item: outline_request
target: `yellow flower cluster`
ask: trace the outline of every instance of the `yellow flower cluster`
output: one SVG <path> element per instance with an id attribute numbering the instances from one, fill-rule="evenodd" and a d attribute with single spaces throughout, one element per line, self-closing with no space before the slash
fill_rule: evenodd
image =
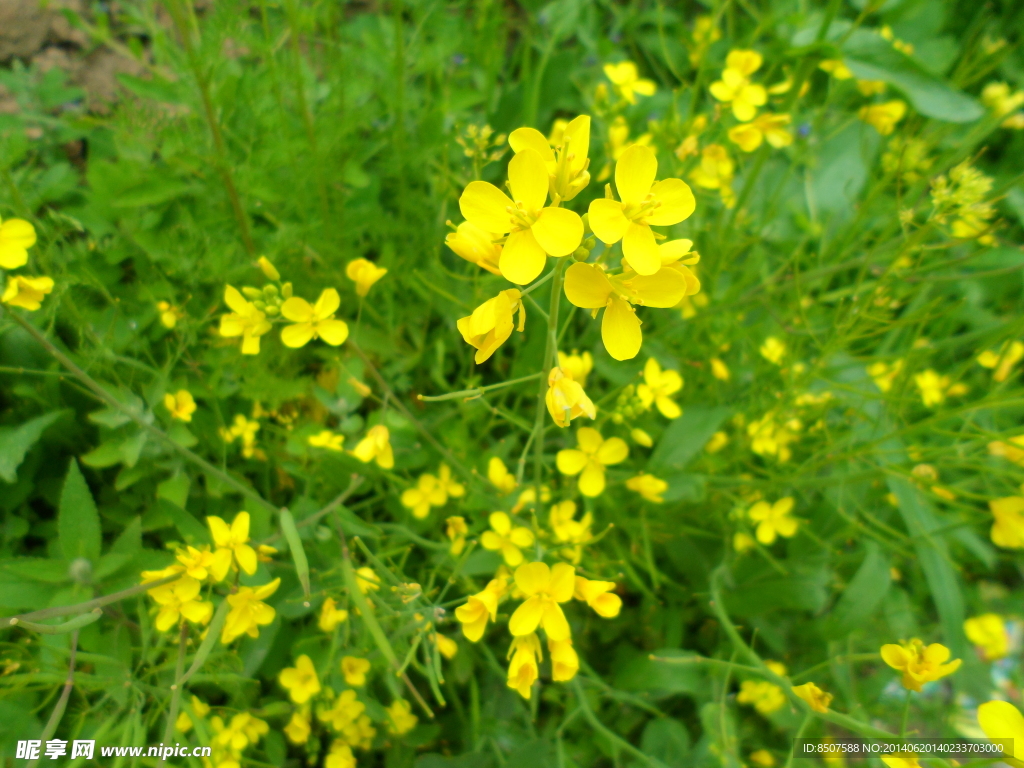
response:
<path id="1" fill-rule="evenodd" d="M 411 511 L 414 517 L 418 519 L 424 519 L 429 515 L 431 507 L 443 507 L 447 502 L 449 497 L 458 498 L 465 494 L 465 487 L 452 479 L 450 467 L 442 463 L 436 476 L 429 473 L 423 473 L 418 479 L 416 486 L 405 490 L 401 496 L 401 504 Z"/>
<path id="2" fill-rule="evenodd" d="M 17 269 L 26 265 L 28 260 L 28 249 L 35 245 L 37 238 L 33 224 L 24 220 L 15 218 L 0 221 L 0 268 L 7 270 Z M 45 296 L 53 291 L 54 284 L 51 277 L 29 277 L 22 275 L 8 275 L 4 289 L 0 297 L 0 303 L 33 311 L 38 310 Z"/>
<path id="3" fill-rule="evenodd" d="M 915 638 L 908 641 L 904 641 L 899 644 L 886 644 L 881 647 L 881 656 L 887 665 L 902 673 L 901 683 L 909 690 L 920 692 L 923 685 L 954 673 L 961 665 L 961 659 L 946 663 L 951 654 L 949 648 L 936 642 L 927 646 L 919 639 Z"/>

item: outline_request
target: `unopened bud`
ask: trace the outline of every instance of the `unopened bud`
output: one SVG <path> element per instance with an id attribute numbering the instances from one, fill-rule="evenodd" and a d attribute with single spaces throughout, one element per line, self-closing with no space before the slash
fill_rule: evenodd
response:
<path id="1" fill-rule="evenodd" d="M 274 285 L 270 284 L 263 287 L 263 293 L 269 300 L 278 296 L 279 294 L 279 289 Z"/>
<path id="2" fill-rule="evenodd" d="M 585 234 L 590 234 L 592 231 L 589 224 L 589 213 L 584 213 L 581 218 L 583 223 L 584 229 Z"/>
<path id="3" fill-rule="evenodd" d="M 597 241 L 595 237 L 592 236 L 587 238 L 583 241 L 583 247 L 588 250 L 592 250 L 596 247 Z"/>
<path id="4" fill-rule="evenodd" d="M 586 261 L 589 257 L 590 251 L 583 247 L 580 247 L 575 250 L 572 255 L 575 260 L 581 262 Z"/>
<path id="5" fill-rule="evenodd" d="M 267 304 L 261 300 L 257 300 L 252 303 L 258 310 L 263 311 L 267 309 Z"/>
<path id="6" fill-rule="evenodd" d="M 280 279 L 280 275 L 276 267 L 264 256 L 262 256 L 258 259 L 257 264 L 267 278 L 275 281 Z"/>
<path id="7" fill-rule="evenodd" d="M 267 305 L 263 311 L 268 315 L 272 317 L 280 314 L 279 306 L 275 304 Z"/>
<path id="8" fill-rule="evenodd" d="M 293 293 L 293 285 L 289 282 L 287 282 L 282 285 L 282 294 L 286 299 L 292 297 Z"/>
<path id="9" fill-rule="evenodd" d="M 246 286 L 242 288 L 242 293 L 250 300 L 255 300 L 263 298 L 263 292 L 259 289 L 252 287 Z"/>

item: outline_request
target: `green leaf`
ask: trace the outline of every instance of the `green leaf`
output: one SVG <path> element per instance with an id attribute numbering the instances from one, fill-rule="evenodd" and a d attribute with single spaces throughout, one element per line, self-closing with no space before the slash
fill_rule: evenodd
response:
<path id="1" fill-rule="evenodd" d="M 973 98 L 954 88 L 927 70 L 911 57 L 894 48 L 891 43 L 873 32 L 857 29 L 843 44 L 843 59 L 851 71 L 860 79 L 884 81 L 901 91 L 920 114 L 943 121 L 959 123 L 973 122 L 983 116 L 984 110 Z"/>
<path id="2" fill-rule="evenodd" d="M 0 569 L 0 607 L 9 610 L 32 610 L 47 605 L 53 595 L 54 587 L 42 582 L 26 579 L 16 574 Z"/>
<path id="3" fill-rule="evenodd" d="M 120 447 L 121 457 L 126 466 L 133 467 L 137 463 L 148 437 L 147 432 L 141 431 L 123 441 Z"/>
<path id="4" fill-rule="evenodd" d="M 110 553 L 120 553 L 132 555 L 142 550 L 141 527 L 141 518 L 136 516 L 123 530 L 110 548 Z"/>
<path id="5" fill-rule="evenodd" d="M 14 576 L 29 580 L 47 583 L 63 583 L 69 581 L 68 568 L 68 563 L 63 560 L 57 560 L 42 558 L 32 558 L 28 557 L 0 560 L 0 570 Z"/>
<path id="6" fill-rule="evenodd" d="M 309 569 L 308 562 L 293 516 L 288 509 L 281 509 L 279 514 L 281 529 L 289 547 L 295 566 L 297 575 L 302 586 L 305 600 L 308 606 L 310 591 Z"/>
<path id="7" fill-rule="evenodd" d="M 72 459 L 61 495 L 58 518 L 58 532 L 60 547 L 67 562 L 82 557 L 95 561 L 99 558 L 102 538 L 99 516 L 94 500 L 75 459 Z"/>
<path id="8" fill-rule="evenodd" d="M 23 461 L 27 452 L 40 438 L 44 431 L 60 417 L 66 411 L 56 411 L 30 420 L 17 427 L 0 427 L 0 479 L 12 484 L 18 481 L 16 471 Z"/>
<path id="9" fill-rule="evenodd" d="M 187 507 L 187 502 L 190 485 L 190 480 L 187 474 L 183 472 L 180 472 L 157 485 L 157 498 L 164 499 L 183 509 Z"/>
<path id="10" fill-rule="evenodd" d="M 93 450 L 81 456 L 80 459 L 83 464 L 97 469 L 106 468 L 117 465 L 122 462 L 121 444 L 122 440 L 114 440 L 105 442 Z"/>
<path id="11" fill-rule="evenodd" d="M 651 471 L 656 473 L 659 468 L 682 470 L 701 451 L 730 412 L 729 408 L 717 406 L 689 406 L 681 416 L 673 421 L 665 431 L 650 458 L 648 464 Z"/>
<path id="12" fill-rule="evenodd" d="M 866 545 L 867 554 L 854 577 L 846 587 L 837 603 L 826 620 L 823 632 L 826 636 L 833 638 L 843 637 L 864 624 L 885 598 L 891 583 L 890 565 L 888 558 L 873 541 Z"/>
<path id="13" fill-rule="evenodd" d="M 665 717 L 649 721 L 643 732 L 641 740 L 641 748 L 644 753 L 661 761 L 671 768 L 683 768 L 687 765 L 691 744 L 690 735 L 685 726 L 675 718 Z"/>
<path id="14" fill-rule="evenodd" d="M 212 544 L 208 530 L 200 521 L 189 512 L 166 499 L 158 499 L 157 504 L 158 510 L 170 517 L 175 526 L 186 542 L 194 546 L 199 546 L 203 544 Z"/>
<path id="15" fill-rule="evenodd" d="M 655 696 L 665 696 L 677 693 L 698 694 L 706 689 L 707 682 L 699 665 L 691 662 L 656 661 L 649 657 L 672 659 L 683 659 L 697 656 L 693 652 L 676 649 L 662 649 L 647 653 L 643 652 L 638 654 L 621 668 L 615 676 L 614 687 L 628 691 L 643 691 L 650 692 Z"/>

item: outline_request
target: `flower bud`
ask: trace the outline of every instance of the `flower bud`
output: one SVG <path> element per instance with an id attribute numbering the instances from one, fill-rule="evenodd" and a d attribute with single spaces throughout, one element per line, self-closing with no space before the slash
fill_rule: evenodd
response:
<path id="1" fill-rule="evenodd" d="M 583 262 L 587 260 L 590 255 L 590 251 L 583 247 L 579 247 L 573 252 L 572 256 L 576 261 Z"/>
<path id="2" fill-rule="evenodd" d="M 589 221 L 589 213 L 586 213 L 581 216 L 584 228 L 584 233 L 588 234 L 592 233 L 592 229 L 590 228 Z"/>
<path id="3" fill-rule="evenodd" d="M 264 256 L 262 256 L 258 259 L 257 264 L 267 278 L 275 281 L 280 279 L 280 275 L 276 267 Z"/>
<path id="4" fill-rule="evenodd" d="M 246 286 L 241 289 L 243 294 L 250 300 L 255 300 L 263 298 L 263 292 L 259 289 L 252 287 Z"/>
<path id="5" fill-rule="evenodd" d="M 279 306 L 275 304 L 270 304 L 272 305 L 267 305 L 264 311 L 266 315 L 272 317 L 276 316 L 280 314 L 280 310 Z"/>
<path id="6" fill-rule="evenodd" d="M 258 310 L 263 311 L 267 310 L 267 304 L 261 300 L 257 300 L 252 303 Z"/>
<path id="7" fill-rule="evenodd" d="M 291 298 L 293 294 L 293 285 L 289 282 L 287 282 L 282 285 L 282 294 L 285 299 Z"/>
<path id="8" fill-rule="evenodd" d="M 89 560 L 85 558 L 77 558 L 69 564 L 68 571 L 68 577 L 73 581 L 80 584 L 87 584 L 91 581 L 92 575 L 92 566 Z"/>
<path id="9" fill-rule="evenodd" d="M 597 241 L 595 237 L 592 236 L 587 238 L 583 242 L 583 247 L 589 251 L 591 251 L 596 247 Z"/>
<path id="10" fill-rule="evenodd" d="M 267 301 L 277 297 L 279 293 L 278 288 L 274 285 L 271 284 L 264 286 L 263 291 L 264 296 L 267 297 Z"/>

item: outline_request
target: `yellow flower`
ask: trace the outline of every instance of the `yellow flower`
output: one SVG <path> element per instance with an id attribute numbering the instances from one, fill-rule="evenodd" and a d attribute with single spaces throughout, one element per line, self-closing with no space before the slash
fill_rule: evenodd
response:
<path id="1" fill-rule="evenodd" d="M 356 292 L 358 296 L 365 297 L 375 283 L 387 273 L 388 269 L 380 267 L 366 259 L 359 258 L 349 262 L 346 267 L 346 276 L 356 284 Z"/>
<path id="2" fill-rule="evenodd" d="M 522 332 L 525 328 L 526 314 L 520 291 L 516 289 L 508 289 L 501 292 L 476 308 L 471 315 L 461 318 L 457 322 L 457 327 L 466 342 L 478 350 L 475 355 L 475 361 L 478 365 L 490 358 L 494 353 L 511 335 L 514 326 L 513 317 L 518 310 L 518 331 Z"/>
<path id="3" fill-rule="evenodd" d="M 993 380 L 997 382 L 1005 381 L 1009 376 L 1013 368 L 1024 356 L 1024 343 L 1014 340 L 1009 345 L 1005 345 L 1001 351 L 986 351 L 977 357 L 977 362 L 985 368 L 994 369 Z"/>
<path id="4" fill-rule="evenodd" d="M 371 667 L 370 662 L 366 659 L 350 656 L 346 656 L 341 659 L 340 668 L 344 676 L 346 684 L 353 687 L 362 687 L 366 682 L 366 677 Z"/>
<path id="5" fill-rule="evenodd" d="M 639 445 L 649 448 L 653 446 L 653 438 L 645 431 L 639 428 L 633 428 L 630 433 L 630 436 L 633 441 Z"/>
<path id="6" fill-rule="evenodd" d="M 508 141 L 514 152 L 518 153 L 528 149 L 536 151 L 544 161 L 548 174 L 548 192 L 553 200 L 567 201 L 572 199 L 589 184 L 588 159 L 591 118 L 587 115 L 580 115 L 563 127 L 556 141 L 551 141 L 534 128 L 524 127 L 514 130 L 509 136 Z"/>
<path id="7" fill-rule="evenodd" d="M 228 443 L 232 443 L 236 439 L 241 439 L 243 456 L 250 457 L 254 455 L 255 436 L 260 428 L 259 422 L 254 419 L 250 420 L 241 414 L 236 414 L 231 427 L 220 429 L 220 436 Z"/>
<path id="8" fill-rule="evenodd" d="M 263 273 L 269 280 L 276 281 L 280 280 L 280 273 L 271 261 L 265 256 L 260 256 L 257 261 L 256 264 Z"/>
<path id="9" fill-rule="evenodd" d="M 508 167 L 509 183 L 514 200 L 489 182 L 473 181 L 467 186 L 460 199 L 460 208 L 464 217 L 484 231 L 509 235 L 503 247 L 499 262 L 500 273 L 511 282 L 522 285 L 533 281 L 543 270 L 547 255 L 562 257 L 576 250 L 583 238 L 583 224 L 579 215 L 565 208 L 544 207 L 549 188 L 549 174 L 543 157 L 534 149 L 527 148 L 516 153 Z"/>
<path id="10" fill-rule="evenodd" d="M 731 377 L 731 372 L 727 365 L 719 358 L 711 358 L 709 361 L 711 372 L 713 377 L 721 381 L 728 381 Z"/>
<path id="11" fill-rule="evenodd" d="M 295 744 L 304 744 L 308 742 L 311 732 L 309 716 L 307 707 L 300 710 L 294 711 L 288 724 L 284 727 L 283 731 L 290 741 Z"/>
<path id="12" fill-rule="evenodd" d="M 454 556 L 460 555 L 464 549 L 468 532 L 468 527 L 463 517 L 459 516 L 453 516 L 446 519 L 446 535 L 451 542 L 450 553 Z"/>
<path id="13" fill-rule="evenodd" d="M 901 359 L 896 359 L 891 365 L 881 361 L 872 364 L 866 368 L 867 373 L 873 380 L 880 391 L 884 393 L 890 390 L 895 379 L 903 369 L 904 361 Z"/>
<path id="14" fill-rule="evenodd" d="M 625 484 L 628 489 L 637 492 L 642 498 L 655 503 L 662 503 L 664 500 L 662 495 L 668 488 L 667 482 L 647 473 L 642 472 L 637 475 L 627 480 Z"/>
<path id="15" fill-rule="evenodd" d="M 693 67 L 697 68 L 712 43 L 720 39 L 722 34 L 720 29 L 716 26 L 714 18 L 709 15 L 699 15 L 694 21 L 692 36 L 693 44 L 689 54 L 689 59 Z"/>
<path id="16" fill-rule="evenodd" d="M 162 300 L 157 302 L 156 306 L 160 315 L 160 321 L 163 326 L 169 329 L 175 328 L 179 319 L 184 316 L 180 309 L 168 302 Z"/>
<path id="17" fill-rule="evenodd" d="M 756 547 L 756 543 L 755 539 L 745 532 L 735 532 L 733 539 L 733 549 L 740 554 L 747 552 Z"/>
<path id="18" fill-rule="evenodd" d="M 1020 114 L 1010 115 L 1024 105 L 1024 91 L 1011 92 L 1009 84 L 999 82 L 994 82 L 986 85 L 981 93 L 981 99 L 985 106 L 991 109 L 999 116 L 1008 116 L 1001 124 L 1001 127 L 1020 130 L 1024 127 L 1024 117 Z"/>
<path id="19" fill-rule="evenodd" d="M 503 494 L 507 494 L 513 491 L 517 485 L 515 476 L 509 472 L 501 459 L 497 457 L 491 457 L 488 464 L 488 480 Z"/>
<path id="20" fill-rule="evenodd" d="M 802 423 L 799 419 L 791 418 L 781 425 L 777 423 L 778 414 L 774 411 L 769 411 L 760 419 L 752 421 L 747 425 L 747 432 L 751 439 L 751 449 L 759 455 L 775 456 L 780 463 L 785 463 L 791 458 L 792 452 L 788 445 L 797 440 L 798 433 L 802 428 Z"/>
<path id="21" fill-rule="evenodd" d="M 406 701 L 402 699 L 397 699 L 390 706 L 386 708 L 389 718 L 388 731 L 394 735 L 401 735 L 406 733 L 414 728 L 418 722 L 417 716 L 411 714 L 411 705 Z"/>
<path id="22" fill-rule="evenodd" d="M 148 593 L 160 607 L 155 622 L 156 629 L 163 632 L 178 624 L 180 620 L 186 620 L 198 624 L 208 624 L 214 611 L 212 603 L 202 601 L 200 596 L 201 584 L 197 579 L 186 576 L 176 581 L 148 590 Z"/>
<path id="23" fill-rule="evenodd" d="M 791 497 L 785 497 L 770 505 L 767 501 L 760 501 L 754 504 L 747 513 L 752 521 L 759 523 L 756 530 L 756 536 L 758 541 L 767 546 L 773 544 L 778 535 L 789 538 L 796 534 L 798 521 L 790 516 L 795 500 Z"/>
<path id="24" fill-rule="evenodd" d="M 871 125 L 883 136 L 892 134 L 897 123 L 901 121 L 907 112 L 906 102 L 897 99 L 880 104 L 869 105 L 861 108 L 858 114 L 859 118 Z"/>
<path id="25" fill-rule="evenodd" d="M 220 717 L 214 716 L 210 721 L 215 735 L 212 740 L 212 746 L 224 748 L 239 753 L 249 745 L 257 743 L 260 737 L 269 732 L 269 725 L 264 721 L 256 718 L 246 711 L 233 716 L 229 726 L 225 726 Z"/>
<path id="26" fill-rule="evenodd" d="M 838 80 L 844 80 L 854 78 L 853 74 L 841 59 L 831 59 L 829 60 L 824 60 L 819 63 L 819 68 L 824 71 L 829 73 Z"/>
<path id="27" fill-rule="evenodd" d="M 506 589 L 506 583 L 504 579 L 495 579 L 490 581 L 485 589 L 478 593 L 469 597 L 466 603 L 456 608 L 455 612 L 456 618 L 462 625 L 463 633 L 466 638 L 472 642 L 478 642 L 485 631 L 488 620 L 492 621 L 496 620 L 498 602 L 504 596 Z"/>
<path id="28" fill-rule="evenodd" d="M 13 307 L 18 307 L 31 311 L 38 310 L 45 295 L 51 293 L 55 282 L 49 277 L 32 278 L 20 276 L 8 276 L 6 287 L 0 298 L 0 302 Z"/>
<path id="29" fill-rule="evenodd" d="M 572 379 L 585 387 L 587 378 L 593 367 L 593 358 L 590 352 L 585 351 L 581 354 L 574 349 L 570 355 L 560 351 L 558 353 L 558 366 L 571 375 Z"/>
<path id="30" fill-rule="evenodd" d="M 589 580 L 580 576 L 576 576 L 574 582 L 574 595 L 575 599 L 585 602 L 599 615 L 605 618 L 613 618 L 619 615 L 622 605 L 622 599 L 611 591 L 617 586 L 614 582 L 606 581 Z"/>
<path id="31" fill-rule="evenodd" d="M 24 266 L 27 262 L 29 248 L 35 244 L 37 239 L 33 225 L 27 221 L 15 218 L 0 222 L 0 268 L 11 270 Z"/>
<path id="32" fill-rule="evenodd" d="M 241 570 L 250 575 L 256 572 L 257 564 L 257 556 L 252 547 L 248 545 L 249 539 L 250 517 L 248 512 L 242 511 L 237 514 L 229 528 L 226 522 L 218 516 L 210 516 L 206 518 L 215 544 L 218 549 L 226 549 L 231 551 L 237 564 Z"/>
<path id="33" fill-rule="evenodd" d="M 931 368 L 918 374 L 913 377 L 922 399 L 922 403 L 927 407 L 934 407 L 944 402 L 950 385 L 949 377 L 940 375 Z"/>
<path id="34" fill-rule="evenodd" d="M 622 462 L 628 457 L 628 446 L 621 438 L 613 437 L 605 440 L 595 428 L 583 427 L 577 431 L 578 448 L 560 450 L 556 457 L 556 463 L 560 472 L 565 475 L 580 475 L 578 486 L 581 493 L 589 497 L 596 497 L 602 493 L 605 487 L 605 467 Z"/>
<path id="35" fill-rule="evenodd" d="M 446 245 L 460 257 L 496 275 L 501 274 L 498 266 L 503 246 L 496 242 L 502 235 L 484 231 L 470 222 L 466 221 L 458 225 L 456 231 L 448 234 L 445 239 Z"/>
<path id="36" fill-rule="evenodd" d="M 330 287 L 322 292 L 315 305 L 310 305 L 308 301 L 294 295 L 283 303 L 280 310 L 283 317 L 294 323 L 282 329 L 281 338 L 283 343 L 290 348 L 300 348 L 313 339 L 320 338 L 330 345 L 338 346 L 348 338 L 349 330 L 346 322 L 334 318 L 334 314 L 340 305 L 340 298 L 336 289 Z"/>
<path id="37" fill-rule="evenodd" d="M 369 566 L 363 566 L 356 570 L 356 577 L 357 586 L 364 595 L 370 592 L 379 590 L 380 580 L 376 573 Z"/>
<path id="38" fill-rule="evenodd" d="M 1003 617 L 993 613 L 989 613 L 967 619 L 964 623 L 964 631 L 969 640 L 981 649 L 985 661 L 992 661 L 1003 658 L 1007 655 L 1009 648 L 1009 637 Z"/>
<path id="39" fill-rule="evenodd" d="M 653 357 L 648 359 L 644 369 L 644 383 L 639 384 L 636 391 L 638 396 L 645 408 L 649 408 L 651 404 L 655 404 L 662 415 L 669 419 L 675 419 L 682 415 L 682 409 L 669 396 L 682 389 L 684 383 L 680 374 L 676 371 L 670 369 L 662 370 L 657 360 Z"/>
<path id="40" fill-rule="evenodd" d="M 543 628 L 549 640 L 559 641 L 569 639 L 570 627 L 559 604 L 572 600 L 575 583 L 575 567 L 560 562 L 551 567 L 541 561 L 520 565 L 515 572 L 515 583 L 526 598 L 509 619 L 509 630 L 513 636 L 519 637 L 533 633 L 539 626 Z"/>
<path id="41" fill-rule="evenodd" d="M 437 478 L 431 474 L 425 473 L 419 476 L 416 487 L 407 489 L 402 493 L 400 501 L 403 506 L 412 511 L 413 516 L 419 519 L 425 519 L 429 514 L 431 506 L 442 506 L 446 501 L 446 495 L 443 489 L 439 487 Z"/>
<path id="42" fill-rule="evenodd" d="M 781 365 L 781 362 L 787 351 L 785 345 L 777 337 L 769 336 L 759 349 L 760 354 L 767 360 L 776 365 Z"/>
<path id="43" fill-rule="evenodd" d="M 566 682 L 572 680 L 576 675 L 579 669 L 579 658 L 570 639 L 555 641 L 548 639 L 548 649 L 551 657 L 552 669 L 552 680 L 556 682 Z"/>
<path id="44" fill-rule="evenodd" d="M 465 493 L 465 487 L 460 483 L 452 479 L 451 469 L 443 463 L 439 465 L 437 481 L 438 487 L 444 496 L 444 501 L 442 501 L 442 505 L 446 503 L 449 496 L 456 498 L 462 497 Z"/>
<path id="45" fill-rule="evenodd" d="M 1022 434 L 1010 439 L 1009 443 L 1001 441 L 993 441 L 988 444 L 989 453 L 994 456 L 1003 457 L 1018 464 L 1024 466 L 1024 434 Z"/>
<path id="46" fill-rule="evenodd" d="M 523 562 L 522 548 L 531 546 L 534 542 L 534 534 L 526 527 L 513 527 L 511 519 L 506 513 L 498 511 L 490 514 L 489 521 L 492 530 L 486 531 L 482 534 L 480 541 L 484 548 L 494 551 L 500 551 L 506 564 L 513 568 Z"/>
<path id="47" fill-rule="evenodd" d="M 780 148 L 791 145 L 793 141 L 793 135 L 784 127 L 790 125 L 791 119 L 790 114 L 774 114 L 766 113 L 759 116 L 751 122 L 738 125 L 728 131 L 728 136 L 731 141 L 739 146 L 745 152 L 753 152 L 765 141 L 774 148 Z"/>
<path id="48" fill-rule="evenodd" d="M 454 640 L 444 635 L 434 633 L 432 637 L 433 641 L 437 646 L 440 654 L 449 660 L 455 657 L 458 651 L 458 645 Z"/>
<path id="49" fill-rule="evenodd" d="M 323 448 L 331 451 L 338 452 L 342 451 L 345 436 L 341 434 L 337 434 L 330 430 L 324 430 L 314 435 L 309 436 L 307 441 L 310 446 Z"/>
<path id="50" fill-rule="evenodd" d="M 622 202 L 606 198 L 595 199 L 589 206 L 589 223 L 595 235 L 608 246 L 622 240 L 623 254 L 630 267 L 640 275 L 653 276 L 663 267 L 657 241 L 651 226 L 671 226 L 688 218 L 695 211 L 695 200 L 689 185 L 674 177 L 655 182 L 658 165 L 656 155 L 649 147 L 634 144 L 624 152 L 615 169 L 615 185 Z"/>
<path id="51" fill-rule="evenodd" d="M 265 313 L 256 308 L 254 304 L 246 300 L 239 291 L 229 284 L 225 289 L 224 301 L 233 312 L 222 315 L 219 330 L 220 335 L 227 338 L 242 337 L 241 354 L 254 355 L 260 352 L 260 337 L 271 330 L 271 325 L 266 319 Z"/>
<path id="52" fill-rule="evenodd" d="M 164 404 L 172 418 L 186 422 L 192 422 L 192 415 L 196 410 L 196 404 L 190 392 L 181 388 L 176 394 L 166 393 L 164 396 Z"/>
<path id="53" fill-rule="evenodd" d="M 728 208 L 734 204 L 734 196 L 731 187 L 735 169 L 735 164 L 729 156 L 725 147 L 718 144 L 710 144 L 702 150 L 700 164 L 691 171 L 690 178 L 697 186 L 707 189 L 719 189 L 723 202 Z"/>
<path id="54" fill-rule="evenodd" d="M 605 310 L 602 322 L 602 339 L 609 354 L 616 360 L 627 360 L 636 356 L 642 344 L 641 322 L 631 304 L 660 308 L 669 308 L 677 305 L 684 296 L 699 291 L 699 283 L 689 281 L 681 265 L 669 264 L 653 275 L 643 276 L 629 269 L 619 274 L 608 275 L 597 265 L 578 262 L 572 264 L 566 272 L 564 289 L 566 297 L 577 307 L 593 310 L 594 317 L 601 308 Z"/>
<path id="55" fill-rule="evenodd" d="M 333 632 L 337 625 L 347 620 L 348 616 L 348 611 L 344 609 L 338 609 L 336 601 L 332 598 L 326 598 L 322 606 L 318 624 L 321 630 L 328 633 Z"/>
<path id="56" fill-rule="evenodd" d="M 786 702 L 786 698 L 782 689 L 776 684 L 766 681 L 748 681 L 741 682 L 741 689 L 736 698 L 738 703 L 753 706 L 761 715 L 768 716 L 782 708 Z"/>
<path id="57" fill-rule="evenodd" d="M 325 759 L 324 768 L 356 768 L 357 762 L 352 750 L 351 746 L 340 740 L 335 740 L 332 744 L 329 752 Z"/>
<path id="58" fill-rule="evenodd" d="M 774 768 L 776 761 L 772 753 L 765 749 L 760 749 L 750 753 L 749 757 L 750 761 L 759 768 Z"/>
<path id="59" fill-rule="evenodd" d="M 280 584 L 280 577 L 265 585 L 255 588 L 244 586 L 238 588 L 238 593 L 226 596 L 231 608 L 226 619 L 220 641 L 226 645 L 244 633 L 255 639 L 259 635 L 258 626 L 269 624 L 273 621 L 276 614 L 275 609 L 261 602 L 275 593 Z"/>
<path id="60" fill-rule="evenodd" d="M 1000 547 L 1014 549 L 1024 549 L 1024 497 L 1017 496 L 994 499 L 988 503 L 994 518 L 994 522 L 991 528 L 990 535 L 992 542 Z"/>
<path id="61" fill-rule="evenodd" d="M 575 520 L 576 508 L 576 503 L 570 500 L 566 500 L 553 505 L 549 513 L 549 524 L 558 543 L 571 545 L 562 549 L 560 554 L 574 563 L 578 563 L 582 553 L 582 545 L 588 543 L 591 538 L 592 515 L 588 512 L 579 520 Z"/>
<path id="62" fill-rule="evenodd" d="M 539 675 L 539 663 L 542 659 L 542 652 L 539 639 L 534 632 L 521 637 L 514 637 L 506 657 L 511 659 L 507 677 L 507 686 L 515 690 L 525 699 L 530 699 L 533 685 Z"/>
<path id="63" fill-rule="evenodd" d="M 721 450 L 728 444 L 729 440 L 727 433 L 720 431 L 716 431 L 705 446 L 704 450 L 710 453 L 715 453 Z"/>
<path id="64" fill-rule="evenodd" d="M 321 687 L 316 671 L 309 656 L 302 654 L 296 660 L 296 666 L 282 669 L 279 674 L 279 681 L 282 686 L 289 691 L 290 699 L 297 704 L 303 704 L 320 691 Z"/>
<path id="65" fill-rule="evenodd" d="M 369 429 L 364 437 L 357 445 L 352 452 L 352 456 L 365 463 L 375 461 L 382 469 L 391 469 L 394 465 L 394 459 L 392 447 L 390 443 L 390 433 L 387 427 L 383 425 L 375 425 Z"/>
<path id="66" fill-rule="evenodd" d="M 872 80 L 857 80 L 856 85 L 858 90 L 863 96 L 868 97 L 885 93 L 887 86 L 886 81 Z"/>
<path id="67" fill-rule="evenodd" d="M 1024 744 L 1024 715 L 1013 705 L 1008 702 L 995 700 L 979 705 L 977 713 L 978 724 L 989 739 L 1013 739 L 1013 754 L 1020 756 L 1020 744 Z M 1024 767 L 1024 761 L 1018 758 L 1004 758 L 1004 761 L 1019 768 Z"/>
<path id="68" fill-rule="evenodd" d="M 183 710 L 180 713 L 176 721 L 175 726 L 176 730 L 182 733 L 187 733 L 193 726 L 193 721 L 187 712 Z M 194 714 L 199 718 L 203 718 L 210 712 L 210 707 L 196 696 L 192 694 L 191 703 L 191 707 Z"/>
<path id="69" fill-rule="evenodd" d="M 763 61 L 762 55 L 753 50 L 733 50 L 728 54 L 721 80 L 711 83 L 710 92 L 717 100 L 731 104 L 733 113 L 737 120 L 744 122 L 750 121 L 755 116 L 757 108 L 765 104 L 767 100 L 767 93 L 764 87 L 750 82 L 749 76 L 759 69 Z"/>
<path id="70" fill-rule="evenodd" d="M 603 69 L 606 76 L 611 82 L 617 94 L 626 102 L 630 104 L 637 104 L 636 95 L 651 96 L 656 92 L 656 84 L 651 80 L 639 78 L 638 69 L 632 61 L 624 61 L 616 64 L 604 64 Z"/>
<path id="71" fill-rule="evenodd" d="M 812 682 L 793 687 L 793 692 L 799 697 L 809 704 L 812 710 L 819 713 L 826 713 L 833 698 L 831 694 L 827 693 L 822 690 Z"/>
<path id="72" fill-rule="evenodd" d="M 356 722 L 365 711 L 365 704 L 359 701 L 355 690 L 344 690 L 335 700 L 331 709 L 318 711 L 317 718 L 326 723 L 335 731 L 343 732 Z"/>
<path id="73" fill-rule="evenodd" d="M 961 666 L 961 660 L 957 659 L 945 664 L 950 655 L 950 650 L 943 645 L 936 643 L 925 646 L 920 639 L 915 638 L 906 643 L 883 645 L 880 650 L 881 657 L 888 666 L 902 673 L 902 684 L 907 689 L 920 692 L 923 685 L 954 673 Z"/>
<path id="74" fill-rule="evenodd" d="M 569 372 L 559 367 L 551 368 L 548 378 L 549 387 L 545 400 L 549 412 L 556 425 L 560 427 L 567 427 L 572 419 L 585 415 L 593 420 L 596 416 L 596 408 L 585 392 L 581 384 L 575 381 Z"/>
<path id="75" fill-rule="evenodd" d="M 188 545 L 185 550 L 179 550 L 176 554 L 176 558 L 184 567 L 185 573 L 192 578 L 204 581 L 209 575 L 215 583 L 225 578 L 232 562 L 232 552 L 228 549 L 219 549 L 215 552 L 210 552 L 208 548 L 197 549 Z"/>

